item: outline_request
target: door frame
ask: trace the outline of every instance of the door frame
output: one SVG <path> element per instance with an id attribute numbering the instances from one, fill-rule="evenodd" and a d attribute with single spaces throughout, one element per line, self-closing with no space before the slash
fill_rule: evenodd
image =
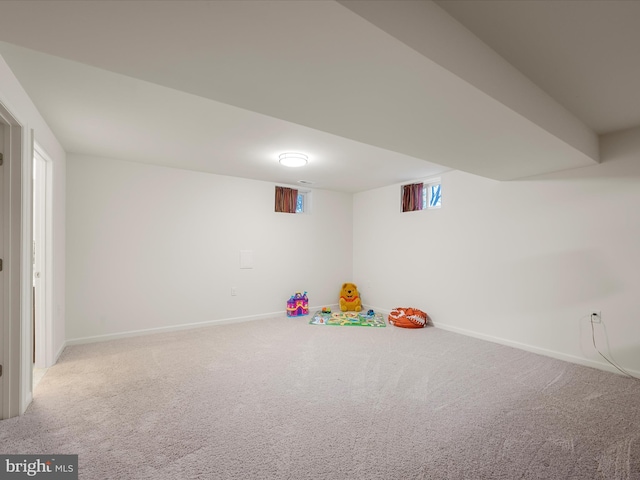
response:
<path id="1" fill-rule="evenodd" d="M 52 219 L 53 189 L 52 160 L 40 145 L 34 140 L 34 162 L 38 157 L 44 169 L 43 180 L 44 187 L 43 192 L 43 202 L 42 223 L 44 228 L 42 233 L 43 243 L 37 250 L 44 257 L 43 266 L 44 275 L 40 280 L 40 289 L 36 288 L 36 293 L 41 293 L 40 299 L 36 294 L 35 331 L 36 344 L 35 351 L 35 367 L 40 368 L 49 368 L 54 364 L 53 337 L 53 227 Z M 34 203 L 34 219 L 37 207 Z M 37 187 L 34 183 L 34 194 Z"/>
<path id="2" fill-rule="evenodd" d="M 32 226 L 31 196 L 32 192 L 32 133 L 23 121 L 21 123 L 4 101 L 0 97 L 0 120 L 4 127 L 5 150 L 3 167 L 3 218 L 2 233 L 4 237 L 3 265 L 4 287 L 1 292 L 4 302 L 4 309 L 0 325 L 2 334 L 3 348 L 2 360 L 3 370 L 2 382 L 3 386 L 0 403 L 0 420 L 23 414 L 32 399 L 32 268 L 31 262 Z"/>

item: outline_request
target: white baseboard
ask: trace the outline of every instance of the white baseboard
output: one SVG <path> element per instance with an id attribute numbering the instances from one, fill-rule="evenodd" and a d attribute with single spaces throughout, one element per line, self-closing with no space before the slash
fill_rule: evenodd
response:
<path id="1" fill-rule="evenodd" d="M 56 364 L 58 361 L 63 352 L 67 345 L 67 342 L 65 341 L 60 348 L 56 354 L 55 354 L 52 365 L 51 366 Z"/>
<path id="2" fill-rule="evenodd" d="M 270 313 L 239 317 L 228 318 L 194 323 L 128 331 L 80 338 L 68 339 L 58 353 L 57 360 L 66 346 L 76 345 L 100 342 L 138 336 L 178 331 L 204 327 L 237 323 L 259 320 L 281 316 L 286 316 L 286 311 L 279 311 Z M 323 308 L 319 307 L 309 307 L 310 313 Z M 329 306 L 333 308 L 334 304 Z"/>
<path id="3" fill-rule="evenodd" d="M 516 348 L 549 357 L 589 367 L 614 373 L 621 374 L 616 368 L 606 363 L 559 352 L 514 341 L 502 338 L 484 334 L 461 328 L 452 326 L 438 322 L 432 322 L 435 327 L 445 330 L 488 341 Z M 624 369 L 634 376 L 640 376 L 640 372 L 632 369 Z"/>
<path id="4" fill-rule="evenodd" d="M 549 357 L 613 373 L 622 374 L 619 370 L 607 363 L 588 359 L 547 349 L 526 344 L 490 335 L 484 334 L 470 330 L 453 326 L 429 320 L 434 327 L 472 337 L 516 348 Z M 371 308 L 378 312 L 383 313 L 385 316 L 389 314 L 391 310 L 368 306 L 367 308 Z M 625 370 L 636 377 L 640 377 L 640 371 L 638 371 L 626 368 Z"/>
<path id="5" fill-rule="evenodd" d="M 238 323 L 256 320 L 260 320 L 286 314 L 287 313 L 283 311 L 266 314 L 262 314 L 242 317 L 235 317 L 201 322 L 144 329 L 127 331 L 123 332 L 71 339 L 69 339 L 65 342 L 66 346 L 100 342 L 124 338 L 160 333 L 164 333 L 210 326 Z"/>

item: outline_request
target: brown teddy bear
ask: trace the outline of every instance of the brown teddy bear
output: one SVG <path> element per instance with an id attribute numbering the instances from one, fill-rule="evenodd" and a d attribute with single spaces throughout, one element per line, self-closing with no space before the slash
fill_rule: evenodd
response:
<path id="1" fill-rule="evenodd" d="M 340 294 L 340 298 L 339 302 L 341 311 L 354 311 L 358 312 L 362 310 L 362 306 L 361 301 L 357 287 L 354 283 L 344 283 L 341 290 Z"/>

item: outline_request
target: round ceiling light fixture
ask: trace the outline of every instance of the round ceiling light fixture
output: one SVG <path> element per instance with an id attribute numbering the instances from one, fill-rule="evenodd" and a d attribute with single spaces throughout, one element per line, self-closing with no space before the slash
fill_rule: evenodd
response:
<path id="1" fill-rule="evenodd" d="M 305 166 L 308 162 L 308 156 L 304 154 L 300 153 L 288 152 L 290 153 L 283 153 L 279 155 L 279 161 L 283 166 L 292 167 L 300 167 Z"/>

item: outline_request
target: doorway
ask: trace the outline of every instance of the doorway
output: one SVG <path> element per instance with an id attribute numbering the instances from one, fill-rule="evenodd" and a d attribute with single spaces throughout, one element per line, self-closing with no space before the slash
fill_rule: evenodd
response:
<path id="1" fill-rule="evenodd" d="M 33 269 L 33 346 L 34 386 L 44 373 L 45 369 L 51 366 L 53 362 L 52 343 L 52 230 L 52 224 L 51 220 L 52 212 L 52 188 L 51 161 L 47 153 L 34 141 L 33 172 L 33 245 L 32 257 Z"/>

